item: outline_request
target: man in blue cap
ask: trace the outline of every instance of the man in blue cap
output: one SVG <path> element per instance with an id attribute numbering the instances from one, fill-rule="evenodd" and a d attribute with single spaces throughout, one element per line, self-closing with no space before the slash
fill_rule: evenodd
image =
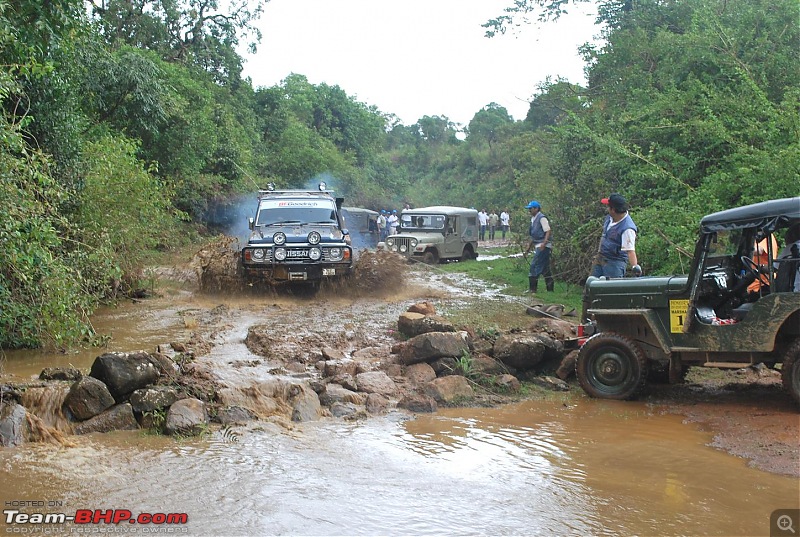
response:
<path id="1" fill-rule="evenodd" d="M 529 293 L 533 294 L 537 292 L 539 275 L 544 275 L 547 291 L 552 292 L 554 288 L 554 282 L 549 264 L 552 249 L 551 228 L 548 219 L 541 211 L 541 204 L 533 199 L 526 207 L 530 211 L 531 217 L 529 232 L 530 237 L 525 256 L 533 249 L 534 253 L 529 270 Z"/>

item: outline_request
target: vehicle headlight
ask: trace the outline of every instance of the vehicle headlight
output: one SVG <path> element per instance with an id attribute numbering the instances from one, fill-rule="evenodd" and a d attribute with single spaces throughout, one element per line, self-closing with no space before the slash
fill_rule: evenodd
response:
<path id="1" fill-rule="evenodd" d="M 261 248 L 257 248 L 252 250 L 252 259 L 260 261 L 264 259 L 265 251 Z"/>
<path id="2" fill-rule="evenodd" d="M 310 244 L 315 245 L 320 243 L 321 239 L 321 235 L 317 231 L 313 231 L 308 234 L 308 238 L 307 239 L 309 243 Z"/>
<path id="3" fill-rule="evenodd" d="M 412 238 L 410 242 L 410 244 L 412 247 L 416 247 L 418 243 L 418 240 L 414 238 Z"/>
<path id="4" fill-rule="evenodd" d="M 341 248 L 331 248 L 329 251 L 329 259 L 332 261 L 338 261 L 342 259 L 343 257 L 343 253 Z"/>
<path id="5" fill-rule="evenodd" d="M 309 254 L 310 259 L 316 261 L 320 259 L 322 255 L 322 253 L 320 249 L 316 247 L 310 249 Z"/>
<path id="6" fill-rule="evenodd" d="M 285 233 L 281 232 L 278 232 L 273 235 L 273 240 L 274 244 L 279 245 L 284 245 L 286 241 L 286 237 Z"/>
<path id="7" fill-rule="evenodd" d="M 276 248 L 274 254 L 275 259 L 279 261 L 282 261 L 286 259 L 286 257 L 287 253 L 285 248 Z"/>
<path id="8" fill-rule="evenodd" d="M 406 245 L 400 245 L 400 252 L 404 253 L 408 250 L 407 249 Z"/>
<path id="9" fill-rule="evenodd" d="M 392 246 L 394 243 L 395 242 L 393 238 L 387 238 L 386 241 L 386 245 L 388 246 Z"/>

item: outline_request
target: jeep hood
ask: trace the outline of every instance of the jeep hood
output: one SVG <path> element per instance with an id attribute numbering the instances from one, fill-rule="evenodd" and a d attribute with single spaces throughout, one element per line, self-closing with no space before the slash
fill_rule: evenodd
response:
<path id="1" fill-rule="evenodd" d="M 321 235 L 321 243 L 332 242 L 334 241 L 339 242 L 343 239 L 343 233 L 337 229 L 336 224 L 274 224 L 276 225 L 261 226 L 252 231 L 247 244 L 258 244 L 260 245 L 273 243 L 273 235 L 278 232 L 283 232 L 286 236 L 286 243 L 306 243 L 309 233 L 316 231 Z"/>

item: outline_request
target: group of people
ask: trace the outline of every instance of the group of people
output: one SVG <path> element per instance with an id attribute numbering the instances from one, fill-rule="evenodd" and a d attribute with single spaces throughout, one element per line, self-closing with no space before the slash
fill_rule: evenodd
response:
<path id="1" fill-rule="evenodd" d="M 498 229 L 501 233 L 501 238 L 505 239 L 510 229 L 510 214 L 506 208 L 498 215 L 495 209 L 491 213 L 487 213 L 485 208 L 478 213 L 479 233 L 479 241 L 485 241 L 487 236 L 489 240 L 495 240 Z"/>
<path id="2" fill-rule="evenodd" d="M 599 201 L 607 207 L 608 212 L 604 220 L 599 248 L 594 258 L 591 275 L 596 277 L 617 278 L 624 277 L 628 264 L 631 264 L 631 271 L 634 276 L 642 276 L 642 271 L 635 250 L 637 228 L 629 214 L 629 206 L 626 199 L 618 193 L 614 193 Z M 533 251 L 529 272 L 529 293 L 536 293 L 538 289 L 538 281 L 540 276 L 544 277 L 547 291 L 554 291 L 554 282 L 550 266 L 550 259 L 553 245 L 552 240 L 552 229 L 549 221 L 542 211 L 541 203 L 533 199 L 526 206 L 531 216 L 528 245 L 525 253 L 526 257 Z"/>
<path id="3" fill-rule="evenodd" d="M 396 234 L 399 223 L 399 218 L 396 210 L 380 210 L 376 223 L 380 241 L 383 241 L 390 235 Z"/>

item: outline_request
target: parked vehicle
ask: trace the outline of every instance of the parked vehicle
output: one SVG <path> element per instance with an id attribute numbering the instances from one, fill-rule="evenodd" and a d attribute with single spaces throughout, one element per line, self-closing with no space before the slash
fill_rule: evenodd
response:
<path id="1" fill-rule="evenodd" d="M 789 256 L 781 260 L 771 238 L 780 246 L 791 229 L 800 226 L 800 196 L 763 202 L 711 214 L 701 219 L 699 234 L 688 275 L 611 279 L 588 278 L 586 289 L 592 323 L 581 328 L 598 332 L 582 344 L 575 371 L 582 387 L 590 396 L 611 399 L 632 399 L 644 389 L 649 377 L 662 373 L 672 382 L 681 381 L 689 366 L 722 367 L 741 367 L 762 362 L 770 366 L 781 364 L 783 386 L 800 403 L 800 293 L 788 289 L 783 275 L 795 272 L 800 259 Z M 764 264 L 753 261 L 754 246 L 765 239 L 768 246 Z M 764 283 L 756 293 L 746 291 L 757 278 Z"/>
<path id="2" fill-rule="evenodd" d="M 384 243 L 388 250 L 399 253 L 412 259 L 430 264 L 434 264 L 447 260 L 465 260 L 477 258 L 478 236 L 477 211 L 473 209 L 445 206 L 436 206 L 424 208 L 402 210 L 399 223 L 398 233 L 388 236 Z"/>

